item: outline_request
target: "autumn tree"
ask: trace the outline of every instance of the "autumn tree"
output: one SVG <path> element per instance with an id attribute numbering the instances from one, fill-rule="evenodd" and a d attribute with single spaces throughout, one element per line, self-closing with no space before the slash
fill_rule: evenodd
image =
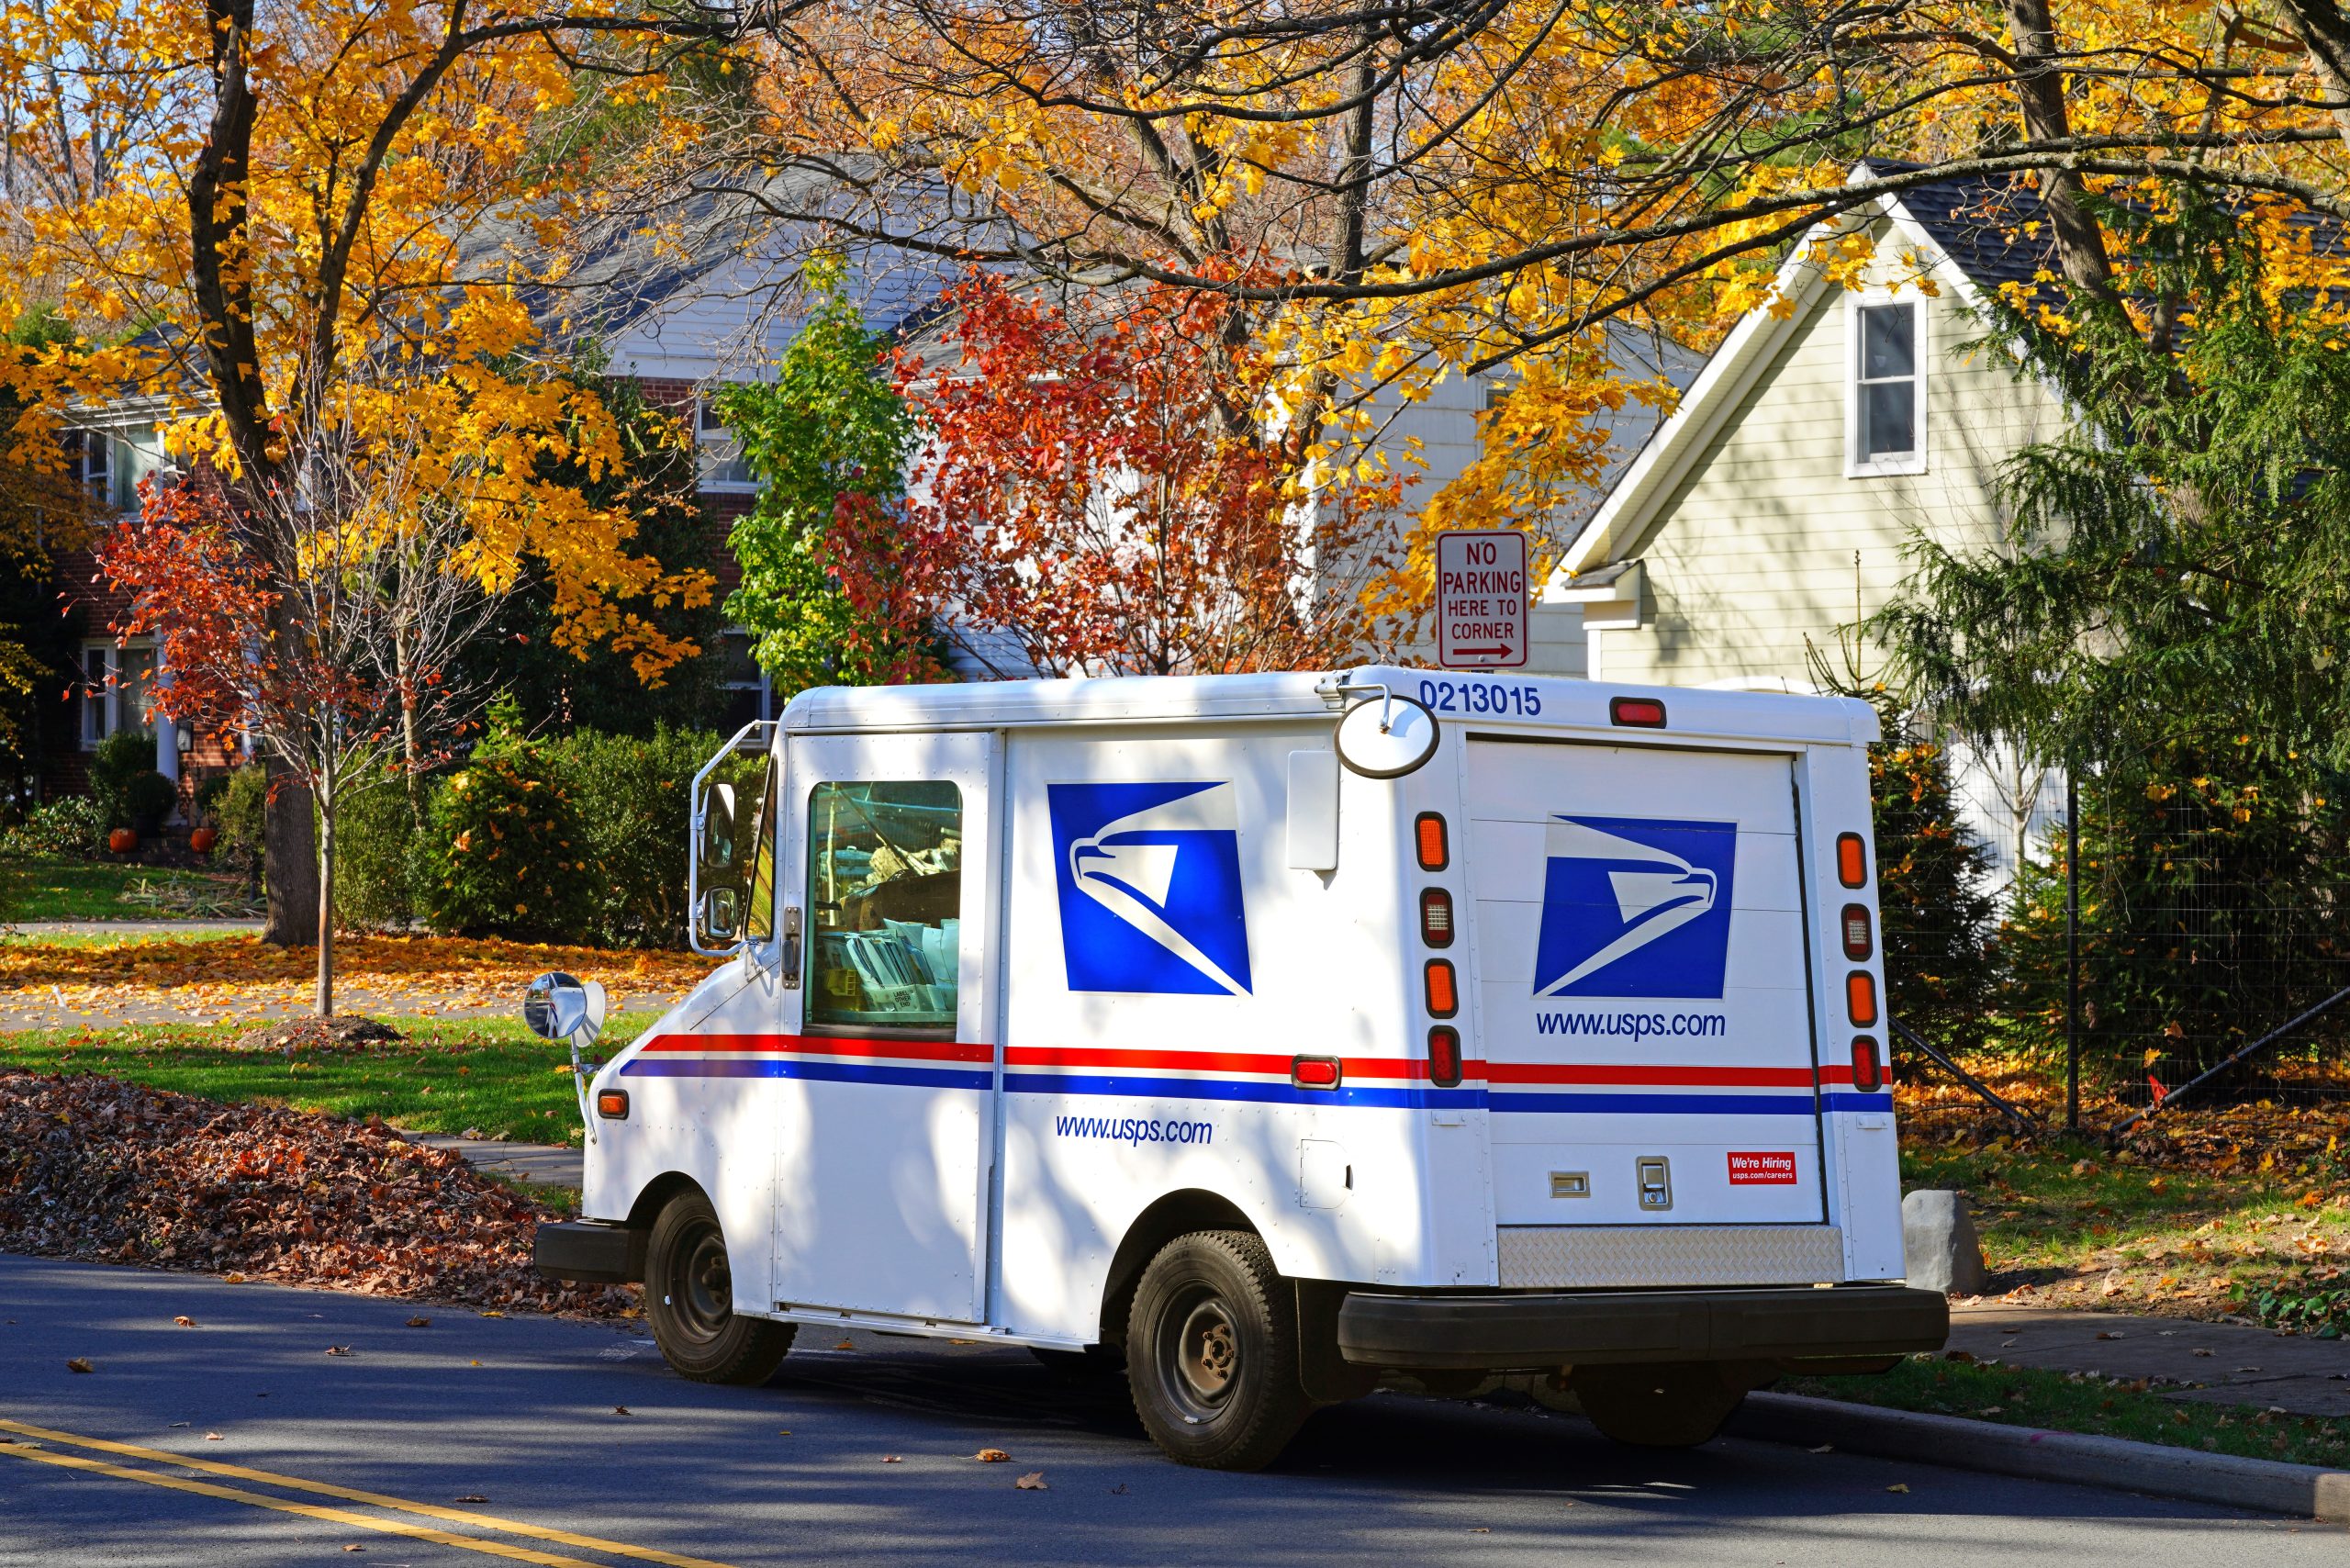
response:
<path id="1" fill-rule="evenodd" d="M 247 737 L 315 810 L 318 886 L 316 1007 L 320 1017 L 333 1014 L 335 877 L 338 827 L 351 795 L 403 776 L 413 792 L 424 770 L 446 757 L 477 700 L 460 679 L 460 657 L 490 619 L 496 597 L 478 584 L 467 563 L 479 540 L 474 509 L 502 477 L 495 465 L 453 458 L 441 410 L 414 387 L 402 398 L 338 405 L 330 428 L 302 431 L 299 464 L 265 486 L 230 487 L 207 475 L 145 492 L 140 514 L 106 529 L 95 547 L 100 570 L 130 601 L 118 633 L 153 636 L 168 677 L 153 692 L 158 711 L 200 734 Z M 475 440 L 487 445 L 501 432 L 475 426 Z"/>
<path id="2" fill-rule="evenodd" d="M 533 561 L 554 587 L 563 646 L 615 645 L 650 683 L 691 648 L 649 620 L 641 607 L 709 591 L 706 577 L 666 570 L 632 549 L 630 518 L 538 473 L 544 451 L 595 473 L 621 459 L 610 423 L 590 388 L 545 374 L 543 344 L 516 286 L 561 300 L 565 267 L 561 229 L 584 150 L 567 141 L 565 118 L 588 95 L 658 100 L 667 51 L 732 32 L 744 14 L 664 5 L 540 6 L 524 0 L 448 0 L 387 8 L 349 0 L 266 9 L 252 0 L 96 0 L 92 5 L 18 7 L 0 35 L 0 128 L 5 126 L 10 267 L 0 280 L 0 327 L 39 303 L 53 304 L 78 330 L 73 341 L 20 349 L 4 365 L 20 411 L 9 437 L 19 454 L 53 442 L 75 406 L 138 396 L 162 402 L 178 455 L 219 476 L 231 518 L 265 519 L 312 459 L 300 444 L 377 366 L 433 365 L 444 374 L 392 386 L 445 412 L 441 454 L 418 453 L 420 474 L 462 461 L 487 465 L 498 480 L 476 494 L 457 567 L 495 593 Z M 316 906 L 308 805 L 292 778 L 274 790 L 268 851 L 272 941 L 300 941 Z M 487 447 L 458 427 L 483 419 L 505 434 Z M 289 587 L 269 601 L 280 615 L 298 603 Z M 304 633 L 284 622 L 274 632 L 289 646 Z"/>
<path id="3" fill-rule="evenodd" d="M 1212 297 L 1152 286 L 1064 303 L 980 275 L 952 295 L 952 352 L 934 365 L 917 353 L 901 355 L 897 375 L 924 436 L 909 499 L 893 505 L 869 495 L 843 496 L 823 554 L 857 611 L 912 640 L 934 627 L 997 674 L 1191 674 L 1313 666 L 1357 653 L 1369 638 L 1349 576 L 1376 569 L 1375 507 L 1394 500 L 1394 484 L 1317 492 L 1315 466 L 1284 445 L 1267 391 L 1275 367 L 1233 361 L 1213 330 L 1225 308 Z M 887 674 L 918 678 L 923 668 L 907 655 Z"/>

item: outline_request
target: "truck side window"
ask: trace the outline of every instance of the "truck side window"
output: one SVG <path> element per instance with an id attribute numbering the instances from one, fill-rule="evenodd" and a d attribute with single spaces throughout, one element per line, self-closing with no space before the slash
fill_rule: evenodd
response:
<path id="1" fill-rule="evenodd" d="M 775 935 L 777 817 L 778 769 L 771 757 L 767 764 L 757 818 L 753 824 L 754 839 L 752 860 L 746 892 L 745 934 L 749 942 L 763 943 L 772 941 Z"/>
<path id="2" fill-rule="evenodd" d="M 808 996 L 810 1023 L 819 1025 L 861 1025 L 951 1036 L 955 1025 L 959 975 L 961 800 L 957 785 L 932 781 L 818 783 L 810 795 L 811 977 Z"/>

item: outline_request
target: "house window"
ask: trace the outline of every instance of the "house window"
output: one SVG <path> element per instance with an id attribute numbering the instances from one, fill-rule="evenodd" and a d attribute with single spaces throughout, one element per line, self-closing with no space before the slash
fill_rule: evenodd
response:
<path id="1" fill-rule="evenodd" d="M 703 489 L 743 491 L 756 488 L 755 477 L 738 442 L 726 427 L 711 396 L 705 394 L 697 399 L 697 445 L 699 457 L 700 486 Z"/>
<path id="2" fill-rule="evenodd" d="M 111 508 L 114 498 L 114 465 L 113 442 L 104 432 L 89 431 L 68 431 L 63 437 L 72 470 L 96 506 Z"/>
<path id="3" fill-rule="evenodd" d="M 151 722 L 151 690 L 155 671 L 155 651 L 151 644 L 135 643 L 120 648 L 111 642 L 85 642 L 82 651 L 82 737 L 84 747 L 93 747 L 118 730 L 149 728 Z"/>
<path id="4" fill-rule="evenodd" d="M 1853 473 L 1921 472 L 1924 465 L 1924 401 L 1919 308 L 1916 301 L 1857 303 L 1852 312 L 1852 442 L 1851 466 Z"/>
<path id="5" fill-rule="evenodd" d="M 722 633 L 722 685 L 726 692 L 725 723 L 730 734 L 749 722 L 773 718 L 773 694 L 767 673 L 754 657 L 754 636 L 746 631 L 736 629 Z"/>

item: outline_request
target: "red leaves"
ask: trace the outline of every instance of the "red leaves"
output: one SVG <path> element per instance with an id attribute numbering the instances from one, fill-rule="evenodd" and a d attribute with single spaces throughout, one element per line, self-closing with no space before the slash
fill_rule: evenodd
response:
<path id="1" fill-rule="evenodd" d="M 482 1306 L 620 1312 L 633 1305 L 632 1293 L 615 1288 L 560 1288 L 531 1269 L 532 1245 L 543 1210 L 469 1168 L 460 1155 L 409 1143 L 383 1126 L 253 1104 L 226 1105 L 92 1075 L 61 1076 L 0 1072 L 0 1248 L 17 1251 L 196 1270 L 391 1296 L 454 1300 Z"/>

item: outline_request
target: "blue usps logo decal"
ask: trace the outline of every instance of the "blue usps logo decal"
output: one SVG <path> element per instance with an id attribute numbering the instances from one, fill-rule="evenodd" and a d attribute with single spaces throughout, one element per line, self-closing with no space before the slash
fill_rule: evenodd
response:
<path id="1" fill-rule="evenodd" d="M 1560 816 L 1547 825 L 1545 885 L 1533 991 L 1539 997 L 1585 996 L 1720 999 L 1725 986 L 1737 834 L 1736 823 L 1626 818 Z"/>
<path id="2" fill-rule="evenodd" d="M 1251 980 L 1240 874 L 1236 790 L 1228 782 L 1047 784 L 1067 980 L 1073 991 L 1173 994 L 1241 995 L 1249 993 Z"/>

